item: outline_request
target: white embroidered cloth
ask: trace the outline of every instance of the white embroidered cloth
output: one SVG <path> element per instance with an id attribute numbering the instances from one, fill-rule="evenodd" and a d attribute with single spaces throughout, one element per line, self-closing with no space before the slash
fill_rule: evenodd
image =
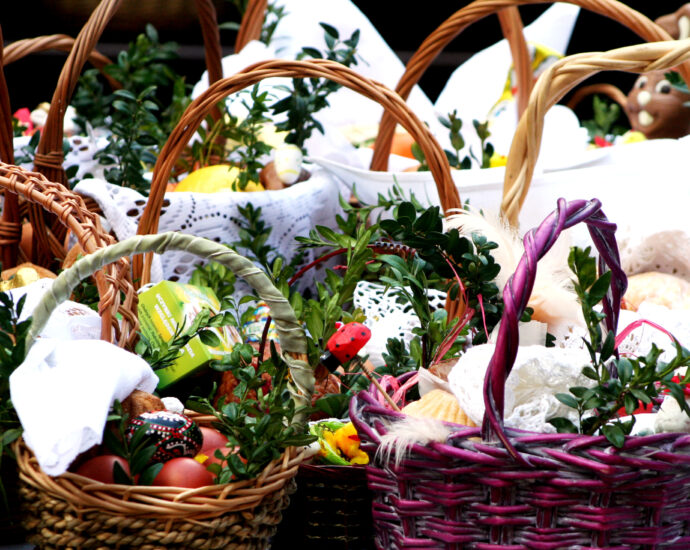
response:
<path id="1" fill-rule="evenodd" d="M 339 188 L 333 179 L 316 170 L 310 179 L 280 191 L 201 193 L 167 193 L 159 224 L 159 232 L 178 231 L 203 237 L 226 244 L 239 240 L 239 224 L 235 221 L 242 218 L 237 208 L 249 204 L 262 208 L 262 217 L 272 229 L 266 244 L 279 251 L 288 261 L 295 255 L 297 246 L 296 236 L 306 236 L 317 224 L 335 228 L 336 214 L 342 212 L 338 200 Z M 109 184 L 102 180 L 92 179 L 81 181 L 74 190 L 97 201 L 119 241 L 136 234 L 138 222 L 146 204 L 146 198 L 133 190 Z M 165 279 L 186 282 L 201 260 L 183 252 L 168 252 L 152 267 L 152 282 Z M 308 252 L 304 260 L 309 261 L 315 257 L 313 252 Z M 314 276 L 309 273 L 304 278 L 305 284 Z"/>

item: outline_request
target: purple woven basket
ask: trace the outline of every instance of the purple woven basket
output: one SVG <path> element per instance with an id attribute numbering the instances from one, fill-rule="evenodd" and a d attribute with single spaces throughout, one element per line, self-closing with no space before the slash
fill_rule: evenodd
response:
<path id="1" fill-rule="evenodd" d="M 351 400 L 350 414 L 365 449 L 373 459 L 367 469 L 369 488 L 374 492 L 373 515 L 377 549 L 440 548 L 490 550 L 528 550 L 604 549 L 609 550 L 690 549 L 690 434 L 664 434 L 628 437 L 622 449 L 613 448 L 604 437 L 572 434 L 542 434 L 503 427 L 504 387 L 518 349 L 518 322 L 530 296 L 538 262 L 564 229 L 585 221 L 600 256 L 600 268 L 612 270 L 612 285 L 604 304 L 608 330 L 616 330 L 621 296 L 628 284 L 620 266 L 614 226 L 604 217 L 599 200 L 567 202 L 560 198 L 557 209 L 537 228 L 528 232 L 524 239 L 526 251 L 503 293 L 505 309 L 494 354 L 487 370 L 484 388 L 486 411 L 481 429 L 458 425 L 446 442 L 413 446 L 399 465 L 375 453 L 388 426 L 405 416 L 381 405 L 374 385 Z"/>

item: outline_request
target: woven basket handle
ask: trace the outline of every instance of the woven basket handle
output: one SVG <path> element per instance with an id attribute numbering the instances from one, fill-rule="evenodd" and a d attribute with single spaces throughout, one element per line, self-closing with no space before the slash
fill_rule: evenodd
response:
<path id="1" fill-rule="evenodd" d="M 327 60 L 285 61 L 280 60 L 270 60 L 252 65 L 232 76 L 218 81 L 192 102 L 188 107 L 162 149 L 154 167 L 150 194 L 139 223 L 138 234 L 157 233 L 163 199 L 172 170 L 179 157 L 210 110 L 227 96 L 269 77 L 326 78 L 343 85 L 381 104 L 417 141 L 426 157 L 438 189 L 442 206 L 445 211 L 461 207 L 460 199 L 451 175 L 447 158 L 435 138 L 398 95 L 381 84 L 366 78 L 341 64 Z M 134 258 L 134 278 L 145 284 L 150 278 L 150 262 L 145 267 L 139 258 Z"/>
<path id="2" fill-rule="evenodd" d="M 83 66 L 96 45 L 106 27 L 121 4 L 122 0 L 101 0 L 78 35 L 62 70 L 50 104 L 50 110 L 36 152 L 34 162 L 36 170 L 42 173 L 51 181 L 67 184 L 67 179 L 63 167 L 64 156 L 62 147 L 63 139 L 63 124 L 64 116 L 78 82 Z M 222 76 L 221 63 L 221 52 L 215 7 L 212 0 L 195 0 L 202 28 L 206 53 L 206 62 L 213 64 L 208 67 L 209 78 Z M 59 226 L 52 224 L 58 233 L 52 240 L 42 212 L 32 206 L 29 211 L 29 218 L 36 236 L 35 261 L 41 264 L 49 264 L 53 258 L 64 258 L 65 253 L 62 244 L 62 237 Z"/>
<path id="3" fill-rule="evenodd" d="M 539 227 L 529 231 L 523 239 L 525 251 L 514 273 L 509 279 L 503 291 L 504 311 L 500 325 L 495 351 L 487 369 L 484 385 L 485 414 L 482 429 L 482 436 L 485 441 L 501 440 L 514 457 L 519 460 L 519 456 L 510 443 L 503 429 L 504 399 L 505 383 L 515 361 L 519 345 L 518 324 L 524 312 L 531 294 L 536 275 L 537 263 L 549 250 L 563 231 L 581 222 L 587 224 L 591 238 L 599 253 L 599 273 L 610 270 L 612 274 L 610 291 L 602 302 L 607 330 L 616 332 L 621 299 L 627 287 L 627 279 L 621 267 L 619 253 L 615 237 L 615 224 L 609 222 L 601 210 L 601 203 L 596 199 L 588 201 L 578 200 L 568 202 L 559 198 L 557 209 L 544 220 Z"/>
<path id="4" fill-rule="evenodd" d="M 6 164 L 0 162 L 0 190 L 19 196 L 52 214 L 76 237 L 83 250 L 88 254 L 115 241 L 101 226 L 99 217 L 86 209 L 80 196 L 58 184 L 47 180 L 43 175 L 28 171 L 20 167 Z M 111 342 L 115 337 L 122 347 L 132 347 L 139 326 L 136 316 L 136 293 L 131 282 L 129 260 L 123 259 L 114 265 L 110 265 L 102 272 L 97 273 L 95 277 L 99 295 L 99 311 L 102 321 L 101 338 Z M 118 314 L 122 319 L 121 323 L 117 321 Z"/>
<path id="5" fill-rule="evenodd" d="M 234 51 L 238 53 L 251 41 L 260 39 L 261 33 L 266 15 L 268 4 L 268 0 L 249 0 L 239 28 L 234 47 Z"/>
<path id="6" fill-rule="evenodd" d="M 408 62 L 404 73 L 395 89 L 406 100 L 412 89 L 439 53 L 469 25 L 487 16 L 509 7 L 549 3 L 555 0 L 475 0 L 452 15 L 426 38 Z M 645 40 L 651 42 L 671 39 L 670 35 L 661 27 L 637 11 L 616 0 L 558 0 L 570 3 L 620 22 Z M 371 165 L 371 170 L 386 171 L 396 124 L 388 112 L 384 111 L 380 124 Z M 690 67 L 686 65 L 678 69 L 686 82 L 690 82 Z"/>
<path id="7" fill-rule="evenodd" d="M 63 123 L 65 113 L 77 84 L 82 69 L 108 24 L 121 5 L 122 0 L 101 0 L 78 35 L 62 70 L 51 103 L 49 114 L 37 149 L 35 161 L 36 169 L 45 175 L 50 180 L 66 184 L 66 179 L 62 165 L 63 157 L 62 153 Z M 215 8 L 211 0 L 195 0 L 202 28 L 206 53 L 206 61 L 212 65 L 208 67 L 210 79 L 214 74 L 217 79 L 222 75 L 221 64 L 221 52 Z"/>
<path id="8" fill-rule="evenodd" d="M 32 323 L 27 339 L 27 350 L 31 346 L 47 322 L 57 305 L 68 299 L 80 282 L 108 264 L 131 255 L 150 252 L 161 253 L 171 250 L 184 251 L 202 258 L 220 263 L 244 280 L 256 291 L 260 299 L 265 301 L 271 311 L 282 349 L 287 358 L 293 384 L 293 396 L 299 405 L 309 405 L 314 383 L 313 371 L 306 361 L 307 346 L 304 331 L 288 301 L 262 270 L 255 266 L 253 262 L 222 245 L 204 238 L 176 232 L 168 232 L 155 235 L 135 236 L 115 244 L 100 249 L 79 260 L 71 267 L 60 274 L 34 310 Z"/>
<path id="9" fill-rule="evenodd" d="M 528 108 L 519 122 L 508 157 L 501 210 L 505 217 L 512 226 L 517 227 L 519 213 L 525 200 L 534 171 L 540 148 L 545 116 L 546 112 L 569 91 L 588 77 L 601 71 L 608 70 L 642 73 L 657 70 L 668 70 L 690 60 L 690 40 L 681 40 L 644 44 L 617 49 L 606 52 L 577 54 L 563 58 L 547 69 L 540 77 L 534 87 Z"/>

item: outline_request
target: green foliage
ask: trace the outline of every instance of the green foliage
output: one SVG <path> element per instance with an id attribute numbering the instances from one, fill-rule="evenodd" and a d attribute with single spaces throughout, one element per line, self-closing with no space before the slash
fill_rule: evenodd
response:
<path id="1" fill-rule="evenodd" d="M 105 177 L 111 183 L 132 188 L 143 194 L 147 194 L 151 183 L 144 176 L 145 166 L 155 164 L 158 141 L 151 133 L 156 127 L 158 120 L 155 113 L 159 107 L 152 99 L 156 86 L 150 86 L 137 95 L 123 89 L 114 92 L 115 99 L 111 105 L 116 115 L 109 126 L 113 136 L 104 149 L 93 155 L 102 165 L 112 167 L 105 169 Z"/>
<path id="2" fill-rule="evenodd" d="M 240 168 L 238 183 L 240 189 L 245 189 L 249 181 L 260 182 L 260 172 L 263 167 L 262 159 L 271 152 L 272 147 L 263 141 L 261 134 L 265 124 L 270 123 L 271 119 L 266 116 L 270 109 L 267 102 L 269 97 L 268 92 L 260 92 L 258 84 L 249 91 L 241 91 L 234 99 L 239 99 L 247 111 L 246 117 L 241 120 L 230 112 L 227 103 L 223 108 L 224 114 L 215 122 L 211 115 L 206 118 L 206 128 L 202 125 L 197 132 L 200 139 L 191 145 L 191 161 L 182 165 L 187 172 L 198 166 L 206 166 L 219 162 L 228 162 Z"/>
<path id="3" fill-rule="evenodd" d="M 174 71 L 170 62 L 177 59 L 178 45 L 172 41 L 161 45 L 155 28 L 149 24 L 144 34 L 140 34 L 127 50 L 119 53 L 116 62 L 103 68 L 104 72 L 122 85 L 122 89 L 107 94 L 102 78 L 96 69 L 89 69 L 81 76 L 72 101 L 78 115 L 76 120 L 82 131 L 86 131 L 88 125 L 95 127 L 109 127 L 114 136 L 105 150 L 98 153 L 96 157 L 101 163 L 113 167 L 105 171 L 106 179 L 112 183 L 130 187 L 147 194 L 149 185 L 143 174 L 156 159 L 156 153 L 165 141 L 188 103 L 188 87 L 183 78 Z"/>
<path id="4" fill-rule="evenodd" d="M 258 358 L 258 353 L 247 343 L 235 347 L 230 355 L 223 359 L 223 367 L 231 371 L 237 379 L 238 383 L 233 392 L 240 402 L 226 402 L 223 397 L 215 408 L 210 398 L 193 397 L 187 404 L 191 409 L 204 414 L 211 414 L 217 418 L 212 425 L 228 437 L 230 446 L 239 447 L 239 452 L 223 458 L 221 464 L 208 467 L 217 474 L 216 482 L 223 484 L 233 480 L 254 479 L 273 460 L 277 459 L 287 447 L 307 445 L 317 439 L 307 433 L 305 424 L 293 422 L 298 411 L 287 388 L 288 366 L 271 343 L 271 357 L 261 363 L 259 370 L 251 363 Z M 261 373 L 268 373 L 271 378 L 271 391 L 264 392 L 265 381 Z"/>
<path id="5" fill-rule="evenodd" d="M 26 339 L 31 323 L 31 319 L 19 321 L 24 305 L 26 296 L 22 297 L 15 303 L 10 293 L 0 291 L 0 463 L 4 457 L 15 458 L 9 446 L 22 434 L 21 425 L 10 399 L 10 392 L 9 377 L 24 360 L 26 353 Z M 3 483 L 0 479 L 0 497 L 5 508 L 8 506 Z"/>
<path id="6" fill-rule="evenodd" d="M 439 207 L 430 207 L 419 215 L 413 203 L 403 202 L 394 210 L 394 219 L 382 220 L 380 226 L 384 233 L 390 238 L 414 249 L 416 253 L 402 262 L 396 259 L 388 261 L 394 272 L 394 279 L 387 281 L 400 289 L 400 285 L 411 285 L 407 298 L 413 298 L 412 307 L 418 315 L 426 311 L 420 321 L 423 328 L 428 321 L 430 332 L 438 328 L 442 331 L 450 328 L 439 314 L 432 318 L 424 289 L 433 287 L 447 291 L 451 299 L 456 299 L 460 290 L 457 279 L 463 282 L 467 306 L 476 312 L 483 310 L 488 332 L 492 330 L 501 318 L 503 305 L 494 280 L 500 269 L 490 252 L 498 246 L 482 236 L 473 234 L 470 238 L 461 236 L 456 228 L 445 232 Z M 473 332 L 473 343 L 486 342 L 486 334 L 478 329 L 483 321 L 479 315 L 470 320 L 467 328 Z M 433 357 L 432 351 L 427 348 L 423 353 L 425 360 Z M 432 336 L 427 330 L 426 337 Z"/>
<path id="7" fill-rule="evenodd" d="M 153 370 L 158 370 L 171 366 L 191 339 L 198 336 L 205 345 L 217 348 L 221 343 L 220 339 L 214 331 L 209 329 L 226 326 L 233 323 L 233 318 L 231 314 L 221 314 L 213 315 L 210 309 L 204 307 L 196 316 L 189 327 L 185 328 L 184 322 L 177 325 L 173 337 L 167 342 L 158 343 L 148 339 L 142 332 L 135 349 L 136 353 L 149 363 Z"/>
<path id="8" fill-rule="evenodd" d="M 460 159 L 460 152 L 466 145 L 461 133 L 462 125 L 462 120 L 457 117 L 457 111 L 455 110 L 446 117 L 439 116 L 440 123 L 448 129 L 451 146 L 454 151 L 443 150 L 451 167 L 457 169 L 471 169 L 473 159 L 478 168 L 489 168 L 491 159 L 494 153 L 494 149 L 492 144 L 488 140 L 490 133 L 488 129 L 488 122 L 481 123 L 477 120 L 473 120 L 473 126 L 476 133 L 480 139 L 481 159 L 477 157 L 470 147 L 469 154 Z M 415 158 L 420 164 L 417 171 L 428 171 L 429 169 L 425 156 L 418 144 L 414 143 L 412 146 L 412 152 Z"/>
<path id="9" fill-rule="evenodd" d="M 163 463 L 150 463 L 157 448 L 146 436 L 147 426 L 138 426 L 130 438 L 125 434 L 129 423 L 128 415 L 124 413 L 120 402 L 116 399 L 108 419 L 109 424 L 105 429 L 103 439 L 105 445 L 110 452 L 125 459 L 130 469 L 129 476 L 119 463 L 114 463 L 113 476 L 115 483 L 129 485 L 151 485 L 154 479 L 163 467 Z"/>
<path id="10" fill-rule="evenodd" d="M 304 150 L 304 144 L 314 131 L 324 132 L 322 125 L 313 117 L 317 112 L 329 106 L 328 96 L 339 89 L 341 85 L 330 80 L 314 78 L 306 79 L 293 79 L 290 94 L 272 106 L 273 115 L 286 113 L 287 119 L 275 125 L 278 130 L 289 132 L 285 142 L 294 144 Z M 328 59 L 342 64 L 348 67 L 356 64 L 356 50 L 359 39 L 359 30 L 355 31 L 348 39 L 341 41 L 337 29 L 325 23 L 320 23 L 325 33 L 325 39 L 327 47 L 325 54 L 312 47 L 305 47 L 299 55 L 298 59 L 310 57 L 316 59 Z"/>
<path id="11" fill-rule="evenodd" d="M 288 13 L 285 6 L 280 6 L 273 2 L 269 2 L 267 6 L 260 37 L 259 40 L 265 44 L 269 45 L 277 27 L 281 19 Z M 226 0 L 234 5 L 237 9 L 240 15 L 243 16 L 247 7 L 248 0 Z M 234 21 L 230 21 L 219 24 L 220 29 L 238 30 L 241 23 Z"/>
<path id="12" fill-rule="evenodd" d="M 673 379 L 677 370 L 690 365 L 690 352 L 674 340 L 676 355 L 668 364 L 660 360 L 661 351 L 654 345 L 647 355 L 639 357 L 618 357 L 615 352 L 615 335 L 612 330 L 603 335 L 601 324 L 605 315 L 594 309 L 610 289 L 611 271 L 597 277 L 596 264 L 589 247 L 585 249 L 572 248 L 569 258 L 569 265 L 576 277 L 574 288 L 580 300 L 589 337 L 585 342 L 591 358 L 590 364 L 583 367 L 583 375 L 593 381 L 592 387 L 572 387 L 569 394 L 560 393 L 555 396 L 562 404 L 577 410 L 579 419 L 578 425 L 565 418 L 554 418 L 548 421 L 560 432 L 590 434 L 602 434 L 616 447 L 623 447 L 625 436 L 630 434 L 635 422 L 635 417 L 624 422 L 619 418 L 621 409 L 628 415 L 632 415 L 640 403 L 649 404 L 655 401 L 665 392 L 670 393 L 677 401 L 682 410 L 690 416 L 690 408 L 686 403 L 683 388 L 690 380 L 690 370 L 681 379 Z"/>
<path id="13" fill-rule="evenodd" d="M 621 117 L 622 111 L 620 106 L 616 103 L 600 96 L 594 94 L 593 101 L 593 118 L 591 119 L 582 121 L 582 126 L 587 129 L 590 139 L 590 143 L 594 143 L 596 136 L 611 142 L 616 136 L 623 135 L 629 128 L 617 123 Z"/>

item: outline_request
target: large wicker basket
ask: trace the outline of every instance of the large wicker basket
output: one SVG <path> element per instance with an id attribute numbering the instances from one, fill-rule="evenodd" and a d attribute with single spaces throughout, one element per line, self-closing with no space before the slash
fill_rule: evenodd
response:
<path id="1" fill-rule="evenodd" d="M 383 435 L 404 416 L 381 405 L 376 387 L 358 394 L 351 404 L 350 414 L 366 449 L 374 459 L 368 470 L 369 487 L 376 493 L 373 508 L 377 548 L 400 548 L 563 549 L 678 549 L 690 547 L 690 434 L 665 433 L 648 436 L 629 436 L 621 449 L 614 448 L 603 436 L 531 433 L 503 427 L 503 387 L 517 354 L 518 338 L 517 324 L 530 296 L 538 262 L 564 230 L 581 222 L 586 223 L 600 256 L 600 269 L 611 269 L 613 285 L 604 307 L 608 330 L 616 330 L 620 299 L 626 287 L 614 234 L 616 226 L 604 217 L 599 200 L 559 200 L 557 209 L 525 237 L 525 254 L 504 291 L 505 310 L 494 355 L 489 365 L 484 386 L 485 418 L 481 429 L 451 424 L 451 434 L 445 442 L 412 446 L 401 463 L 376 453 Z M 536 83 L 527 109 L 520 121 L 509 156 L 504 193 L 504 213 L 514 224 L 529 187 L 537 157 L 545 112 L 573 86 L 598 70 L 615 69 L 637 72 L 674 67 L 690 58 L 690 44 L 686 41 L 653 43 L 594 54 L 580 54 L 565 58 L 546 71 Z"/>
<path id="2" fill-rule="evenodd" d="M 518 350 L 518 322 L 528 302 L 539 259 L 550 249 L 562 231 L 580 222 L 586 222 L 600 256 L 600 268 L 612 270 L 612 288 L 604 306 L 608 330 L 616 330 L 621 295 L 628 284 L 620 266 L 614 234 L 615 226 L 604 217 L 599 201 L 560 201 L 557 209 L 537 228 L 529 231 L 525 238 L 526 252 L 503 292 L 505 308 L 494 355 L 488 365 L 484 388 L 485 415 L 482 429 L 453 425 L 449 437 L 443 442 L 412 446 L 400 463 L 376 453 L 382 438 L 403 415 L 380 405 L 375 387 L 361 393 L 352 401 L 350 413 L 365 448 L 375 460 L 368 471 L 369 486 L 376 493 L 373 508 L 377 547 L 384 549 L 403 548 L 559 549 L 579 548 L 634 549 L 687 548 L 690 543 L 690 435 L 669 433 L 628 437 L 622 448 L 615 448 L 602 436 L 533 433 L 503 427 L 504 386 Z"/>
<path id="3" fill-rule="evenodd" d="M 29 533 L 28 541 L 40 547 L 118 548 L 133 547 L 156 549 L 267 548 L 280 520 L 281 512 L 289 502 L 288 496 L 294 489 L 294 480 L 299 464 L 306 458 L 306 449 L 288 448 L 281 457 L 268 465 L 256 479 L 193 489 L 102 484 L 69 472 L 57 477 L 51 477 L 42 472 L 31 452 L 20 439 L 14 446 L 18 462 L 24 526 Z M 177 233 L 138 236 L 99 250 L 80 260 L 60 275 L 34 311 L 29 343 L 38 335 L 56 305 L 66 299 L 81 280 L 102 267 L 120 258 L 139 253 L 180 250 L 221 263 L 247 282 L 269 306 L 279 335 L 283 356 L 290 368 L 289 390 L 298 408 L 309 403 L 314 381 L 312 370 L 305 361 L 306 343 L 303 331 L 287 301 L 265 274 L 250 261 L 221 245 L 205 239 Z M 200 422 L 209 422 L 211 418 L 202 418 Z"/>

